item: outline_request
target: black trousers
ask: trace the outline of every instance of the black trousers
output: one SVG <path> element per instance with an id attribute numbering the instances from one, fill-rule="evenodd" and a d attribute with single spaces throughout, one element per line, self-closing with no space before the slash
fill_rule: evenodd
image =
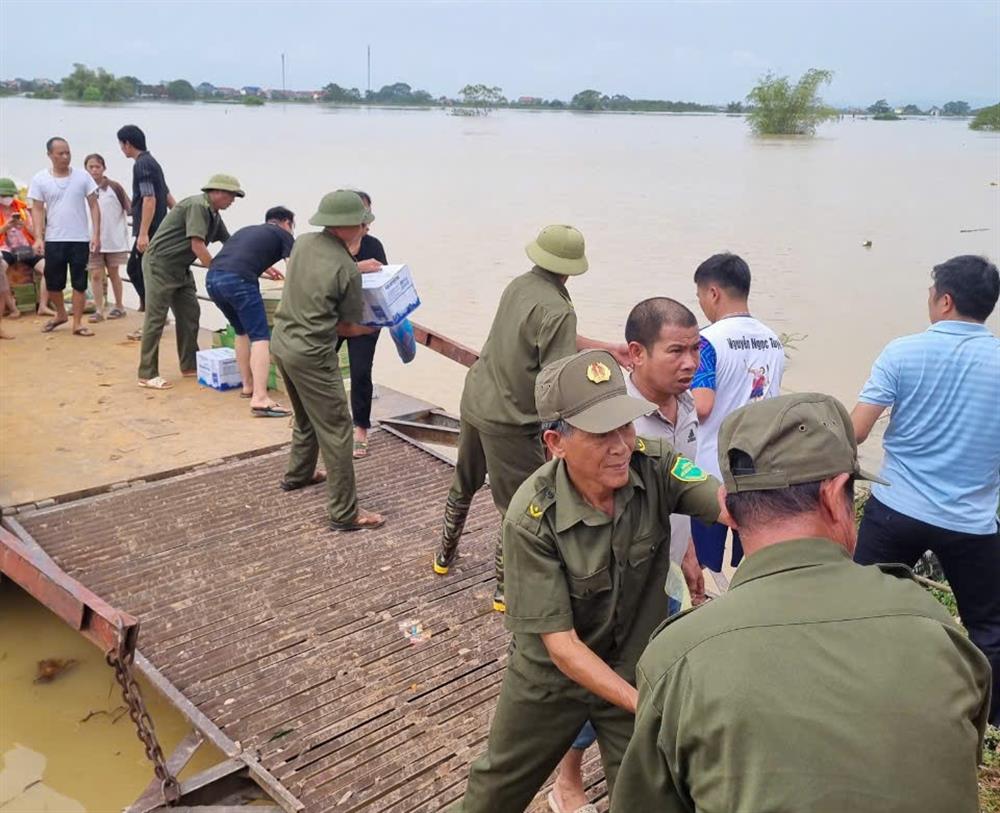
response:
<path id="1" fill-rule="evenodd" d="M 371 425 L 371 412 L 373 389 L 372 372 L 374 355 L 381 330 L 371 334 L 347 338 L 351 385 L 350 398 L 353 426 L 368 429 Z M 339 340 L 337 346 L 338 351 L 345 338 Z"/>
<path id="2" fill-rule="evenodd" d="M 142 254 L 136 249 L 136 239 L 133 237 L 133 243 L 126 267 L 126 271 L 128 278 L 133 285 L 139 297 L 141 307 L 145 308 L 145 287 L 142 266 Z"/>
<path id="3" fill-rule="evenodd" d="M 992 702 L 989 722 L 1000 726 L 1000 531 L 987 535 L 971 535 L 938 527 L 897 512 L 870 496 L 865 508 L 854 558 L 856 562 L 863 565 L 894 562 L 914 566 L 925 551 L 930 550 L 935 554 L 954 593 L 961 621 L 968 631 L 970 639 L 984 652 L 992 666 Z"/>

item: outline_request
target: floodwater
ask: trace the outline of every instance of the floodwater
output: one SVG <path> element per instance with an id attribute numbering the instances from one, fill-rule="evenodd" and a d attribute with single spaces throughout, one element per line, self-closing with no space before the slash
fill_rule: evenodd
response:
<path id="1" fill-rule="evenodd" d="M 786 389 L 829 391 L 851 406 L 879 350 L 895 336 L 923 330 L 931 265 L 958 254 L 1000 254 L 1000 135 L 970 132 L 966 122 L 935 119 L 882 122 L 849 119 L 823 126 L 816 138 L 752 138 L 742 118 L 719 116 L 617 115 L 503 111 L 482 119 L 452 117 L 439 110 L 405 111 L 269 104 L 261 108 L 207 104 L 93 106 L 0 98 L 0 173 L 24 182 L 47 163 L 43 142 L 57 133 L 70 141 L 77 166 L 90 151 L 105 155 L 109 176 L 128 184 L 132 165 L 119 153 L 114 132 L 125 122 L 141 125 L 176 197 L 192 194 L 215 171 L 237 174 L 248 194 L 224 214 L 230 229 L 258 221 L 269 206 L 283 203 L 297 213 L 301 233 L 322 194 L 342 186 L 362 187 L 372 195 L 377 218 L 372 231 L 384 241 L 390 261 L 411 265 L 423 303 L 413 318 L 475 348 L 485 339 L 500 290 L 529 265 L 522 248 L 545 223 L 566 222 L 582 228 L 592 270 L 569 283 L 583 334 L 620 341 L 628 310 L 650 295 L 672 295 L 698 312 L 691 277 L 697 264 L 712 253 L 729 249 L 748 259 L 754 274 L 751 310 L 779 332 L 799 335 L 784 382 Z M 0 592 L 1 753 L 0 806 L 26 783 L 44 778 L 6 810 L 113 810 L 133 800 L 150 775 L 125 720 L 111 726 L 105 714 L 80 724 L 88 710 L 118 705 L 107 691 L 112 676 L 99 657 L 83 660 L 89 646 L 7 585 Z M 457 412 L 464 372 L 454 363 L 424 351 L 409 367 L 400 366 L 390 342 L 382 340 L 374 376 L 384 383 Z M 32 685 L 34 662 L 45 657 L 79 657 L 84 663 L 49 685 Z M 183 723 L 159 704 L 155 720 L 181 738 Z M 31 793 L 74 800 L 23 803 Z M 878 458 L 878 443 L 869 442 L 866 456 Z M 989 326 L 1000 331 L 1000 315 L 994 313 Z"/>

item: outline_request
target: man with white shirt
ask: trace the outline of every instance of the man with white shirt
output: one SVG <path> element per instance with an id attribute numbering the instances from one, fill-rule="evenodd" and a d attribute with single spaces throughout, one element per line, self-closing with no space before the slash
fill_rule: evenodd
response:
<path id="1" fill-rule="evenodd" d="M 37 173 L 30 182 L 28 196 L 32 203 L 32 215 L 36 230 L 35 253 L 45 257 L 44 275 L 51 303 L 55 307 L 56 316 L 45 324 L 41 331 L 48 333 L 68 321 L 63 295 L 68 271 L 72 286 L 72 333 L 78 336 L 94 336 L 93 331 L 81 325 L 86 298 L 89 254 L 100 251 L 101 218 L 97 198 L 98 185 L 85 170 L 70 168 L 71 154 L 68 142 L 59 136 L 48 139 L 46 148 L 52 167 Z M 87 211 L 89 206 L 91 222 L 88 226 Z"/>
<path id="2" fill-rule="evenodd" d="M 720 253 L 708 258 L 696 269 L 694 277 L 699 305 L 711 324 L 702 330 L 701 357 L 692 385 L 692 393 L 701 425 L 697 462 L 701 469 L 721 479 L 718 457 L 718 433 L 724 418 L 747 403 L 778 396 L 785 363 L 784 349 L 779 337 L 769 328 L 750 314 L 748 304 L 751 276 L 748 264 L 739 256 L 729 253 Z M 693 519 L 692 533 L 699 561 L 714 572 L 721 573 L 728 529 L 722 525 L 705 525 Z M 738 533 L 734 532 L 731 565 L 737 566 L 744 555 Z"/>
<path id="3" fill-rule="evenodd" d="M 698 419 L 694 400 L 689 390 L 699 363 L 701 341 L 696 317 L 686 306 L 670 298 L 654 297 L 642 301 L 633 308 L 626 321 L 625 336 L 631 360 L 631 373 L 625 376 L 627 395 L 656 404 L 657 410 L 633 420 L 638 437 L 665 440 L 676 451 L 690 460 L 696 460 L 698 444 Z M 588 721 L 560 763 L 556 780 L 548 800 L 551 808 L 559 813 L 577 813 L 588 810 L 582 776 L 582 763 L 585 750 L 596 741 L 596 731 Z M 693 605 L 701 604 L 705 599 L 704 576 L 691 540 L 691 517 L 673 513 L 670 517 L 671 535 L 670 560 L 681 568 Z M 674 584 L 673 571 L 665 586 L 668 596 L 668 612 L 672 615 L 680 610 L 683 590 L 679 582 Z"/>

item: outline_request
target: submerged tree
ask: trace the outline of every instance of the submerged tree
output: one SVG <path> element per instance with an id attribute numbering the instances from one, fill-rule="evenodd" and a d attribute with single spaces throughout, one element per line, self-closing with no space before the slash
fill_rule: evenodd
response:
<path id="1" fill-rule="evenodd" d="M 998 104 L 980 109 L 976 114 L 972 122 L 970 122 L 969 127 L 974 130 L 979 130 L 1000 131 L 1000 102 Z"/>
<path id="2" fill-rule="evenodd" d="M 766 74 L 746 97 L 750 107 L 747 120 L 756 135 L 783 134 L 813 134 L 818 124 L 837 115 L 836 111 L 824 104 L 818 93 L 819 87 L 832 81 L 833 73 L 827 70 L 810 69 L 793 86 L 787 76 L 776 76 L 771 73 Z"/>
<path id="3" fill-rule="evenodd" d="M 73 73 L 62 79 L 60 87 L 63 98 L 74 101 L 99 102 L 97 101 L 112 102 L 127 99 L 135 96 L 135 87 L 125 78 L 119 78 L 99 67 L 96 71 L 80 63 L 75 63 Z"/>
<path id="4" fill-rule="evenodd" d="M 499 86 L 488 86 L 484 84 L 470 84 L 463 87 L 459 92 L 462 98 L 462 106 L 472 115 L 487 115 L 497 107 L 507 103 Z"/>

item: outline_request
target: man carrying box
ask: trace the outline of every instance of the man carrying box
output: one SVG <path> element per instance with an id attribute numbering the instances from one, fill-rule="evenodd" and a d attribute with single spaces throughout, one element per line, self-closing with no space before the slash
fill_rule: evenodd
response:
<path id="1" fill-rule="evenodd" d="M 296 241 L 289 260 L 287 278 L 274 320 L 271 349 L 294 410 L 294 427 L 290 461 L 281 487 L 288 492 L 326 479 L 331 530 L 346 531 L 376 528 L 384 524 L 383 516 L 358 507 L 352 453 L 352 422 L 335 347 L 337 337 L 365 335 L 376 330 L 359 324 L 362 314 L 361 275 L 354 260 L 366 224 L 374 219 L 357 192 L 339 190 L 324 196 L 310 222 L 323 230 L 304 235 Z M 316 473 L 316 464 L 321 451 L 328 474 Z"/>

